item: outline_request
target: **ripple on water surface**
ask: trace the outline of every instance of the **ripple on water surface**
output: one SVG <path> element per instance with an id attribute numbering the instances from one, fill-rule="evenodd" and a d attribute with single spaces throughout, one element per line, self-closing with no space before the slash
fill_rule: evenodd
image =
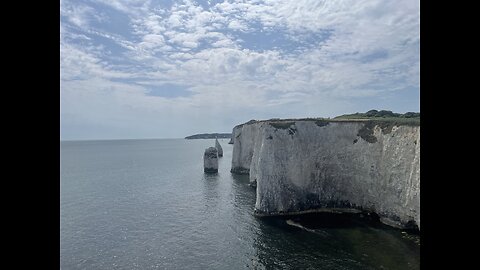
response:
<path id="1" fill-rule="evenodd" d="M 125 140 L 113 141 L 61 142 L 61 164 L 60 261 L 62 269 L 303 269 L 419 269 L 419 236 L 381 226 L 377 226 L 353 219 L 346 221 L 339 217 L 327 219 L 338 221 L 334 225 L 321 221 L 322 217 L 257 218 L 252 215 L 255 202 L 255 189 L 248 185 L 248 176 L 231 175 L 230 171 L 232 148 L 227 139 L 219 139 L 225 155 L 219 159 L 219 173 L 212 175 L 203 174 L 203 153 L 206 148 L 214 145 L 214 140 L 193 140 L 174 139 L 170 140 Z"/>

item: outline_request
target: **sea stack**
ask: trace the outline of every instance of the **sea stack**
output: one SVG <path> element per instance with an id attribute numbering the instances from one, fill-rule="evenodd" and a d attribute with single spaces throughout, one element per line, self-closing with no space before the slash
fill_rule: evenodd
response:
<path id="1" fill-rule="evenodd" d="M 223 155 L 223 150 L 219 142 L 218 141 L 217 137 L 215 140 L 215 148 L 217 149 L 218 153 L 218 157 L 222 157 Z"/>
<path id="2" fill-rule="evenodd" d="M 210 147 L 206 149 L 204 155 L 204 172 L 207 173 L 217 173 L 218 171 L 218 154 L 217 148 L 213 147 Z"/>

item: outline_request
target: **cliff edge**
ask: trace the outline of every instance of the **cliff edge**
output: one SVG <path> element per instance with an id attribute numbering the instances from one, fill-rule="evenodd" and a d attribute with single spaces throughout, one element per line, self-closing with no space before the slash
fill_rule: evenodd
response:
<path id="1" fill-rule="evenodd" d="M 287 119 L 280 120 L 250 121 L 234 128 L 232 134 L 234 144 L 232 158 L 232 173 L 249 174 L 250 182 L 256 186 L 256 195 L 255 214 L 260 215 L 279 215 L 323 211 L 334 211 L 341 212 L 364 211 L 377 213 L 383 223 L 400 228 L 411 227 L 420 227 L 420 128 L 419 121 L 397 121 L 358 119 Z"/>

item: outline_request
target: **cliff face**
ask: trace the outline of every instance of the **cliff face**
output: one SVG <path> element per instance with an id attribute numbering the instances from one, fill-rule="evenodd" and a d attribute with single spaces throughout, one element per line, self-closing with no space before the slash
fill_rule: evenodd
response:
<path id="1" fill-rule="evenodd" d="M 235 127 L 232 132 L 232 136 L 234 147 L 232 155 L 232 165 L 231 172 L 239 174 L 249 174 L 250 166 L 256 145 L 261 142 L 260 138 L 256 138 L 260 135 L 259 125 L 256 123 L 251 124 L 247 124 L 241 125 Z"/>
<path id="2" fill-rule="evenodd" d="M 232 164 L 232 173 L 249 173 L 251 182 L 257 184 L 257 193 L 255 210 L 258 215 L 274 215 L 313 211 L 331 210 L 346 211 L 354 209 L 376 212 L 380 217 L 382 222 L 393 226 L 402 227 L 408 224 L 416 224 L 420 229 L 420 127 L 403 125 L 396 126 L 372 122 L 334 122 L 303 120 L 285 122 L 265 121 L 241 125 L 234 128 L 233 133 L 234 146 Z"/>
<path id="3" fill-rule="evenodd" d="M 215 139 L 215 148 L 217 149 L 218 153 L 218 157 L 222 157 L 223 155 L 223 150 L 219 142 L 218 143 L 218 139 Z"/>

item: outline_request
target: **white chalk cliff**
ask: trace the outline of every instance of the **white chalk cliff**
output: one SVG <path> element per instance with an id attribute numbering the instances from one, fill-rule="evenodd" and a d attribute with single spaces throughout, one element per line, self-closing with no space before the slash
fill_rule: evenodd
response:
<path id="1" fill-rule="evenodd" d="M 219 142 L 218 141 L 217 137 L 215 140 L 215 148 L 217 149 L 218 153 L 218 157 L 222 157 L 223 155 L 223 150 Z"/>
<path id="2" fill-rule="evenodd" d="M 420 125 L 397 125 L 372 121 L 332 121 L 305 119 L 301 120 L 252 121 L 235 127 L 232 134 L 234 144 L 231 173 L 249 174 L 251 183 L 256 185 L 256 199 L 255 212 L 259 215 L 277 215 L 319 211 L 353 211 L 357 210 L 373 212 L 379 215 L 381 221 L 392 226 L 401 227 L 416 225 L 420 228 Z"/>

